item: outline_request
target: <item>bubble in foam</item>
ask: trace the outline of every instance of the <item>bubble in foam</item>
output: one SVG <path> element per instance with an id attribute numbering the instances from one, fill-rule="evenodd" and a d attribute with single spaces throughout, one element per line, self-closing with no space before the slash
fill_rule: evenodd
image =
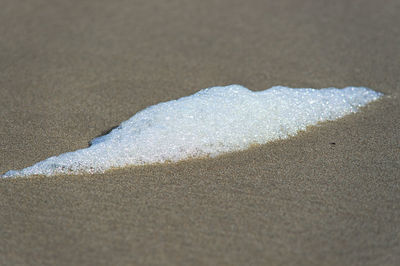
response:
<path id="1" fill-rule="evenodd" d="M 109 169 L 127 166 L 169 162 L 176 162 L 184 159 L 218 155 L 223 153 L 247 149 L 251 144 L 261 144 L 280 139 L 284 139 L 294 135 L 308 126 L 324 121 L 336 119 L 357 111 L 361 107 L 372 101 L 376 100 L 383 95 L 365 87 L 347 87 L 343 89 L 332 88 L 320 89 L 296 89 L 278 86 L 262 91 L 254 92 L 240 85 L 231 85 L 223 87 L 214 87 L 202 90 L 193 95 L 151 106 L 139 112 L 106 135 L 93 139 L 90 147 L 52 157 L 21 170 L 8 171 L 2 177 L 13 177 L 35 175 L 46 175 L 90 173 L 103 172 Z"/>

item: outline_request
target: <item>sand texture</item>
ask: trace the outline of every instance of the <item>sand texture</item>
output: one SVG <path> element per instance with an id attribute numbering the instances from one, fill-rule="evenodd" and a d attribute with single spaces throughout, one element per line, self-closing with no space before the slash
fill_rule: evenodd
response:
<path id="1" fill-rule="evenodd" d="M 365 86 L 384 93 L 384 98 L 363 108 L 360 112 L 332 122 L 324 123 L 292 138 L 211 159 L 195 160 L 173 164 L 128 168 L 95 175 L 0 179 L 0 265 L 400 265 L 400 15 L 400 1 L 295 1 L 93 1 L 27 1 L 1 0 L 0 13 L 0 173 L 26 167 L 51 156 L 89 146 L 88 142 L 150 105 L 192 94 L 202 88 L 219 85 L 240 84 L 252 90 L 262 90 L 277 85 L 320 88 L 328 87 Z"/>

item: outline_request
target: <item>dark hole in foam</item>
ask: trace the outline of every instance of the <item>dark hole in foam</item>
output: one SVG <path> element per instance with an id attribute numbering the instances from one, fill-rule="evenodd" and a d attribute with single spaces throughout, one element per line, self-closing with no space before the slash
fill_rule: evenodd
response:
<path id="1" fill-rule="evenodd" d="M 96 137 L 89 141 L 88 146 L 89 144 L 89 148 L 92 144 L 92 142 L 93 140 L 106 135 L 110 133 L 113 129 L 117 128 L 120 125 L 115 125 L 117 126 L 114 126 L 106 130 L 103 130 L 101 134 L 97 135 Z"/>

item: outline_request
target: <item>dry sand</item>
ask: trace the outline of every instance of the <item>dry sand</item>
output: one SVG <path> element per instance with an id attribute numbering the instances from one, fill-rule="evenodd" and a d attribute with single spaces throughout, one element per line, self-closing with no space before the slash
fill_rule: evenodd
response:
<path id="1" fill-rule="evenodd" d="M 294 87 L 365 86 L 386 93 L 385 98 L 343 119 L 314 127 L 296 137 L 213 159 L 197 160 L 174 164 L 123 169 L 100 175 L 0 179 L 0 265 L 122 265 L 126 264 L 173 265 L 399 265 L 400 259 L 400 1 L 248 1 L 26 1 L 2 0 L 0 13 L 0 173 L 25 167 L 48 157 L 87 146 L 89 140 L 125 120 L 145 106 L 191 94 L 201 88 L 237 83 L 258 91 L 278 84 Z"/>

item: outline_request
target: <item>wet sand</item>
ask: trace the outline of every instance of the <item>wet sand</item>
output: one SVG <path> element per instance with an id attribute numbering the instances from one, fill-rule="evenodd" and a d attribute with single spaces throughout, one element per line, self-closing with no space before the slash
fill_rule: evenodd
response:
<path id="1" fill-rule="evenodd" d="M 25 167 L 51 156 L 85 147 L 89 141 L 150 105 L 192 94 L 201 88 L 237 83 L 254 90 L 261 90 L 277 85 L 320 88 L 325 87 L 366 86 L 384 93 L 385 97 L 354 114 L 334 122 L 323 123 L 295 137 L 212 159 L 186 161 L 175 164 L 127 168 L 96 175 L 41 177 L 0 180 L 0 265 L 7 265 L 278 265 L 398 265 L 400 261 L 400 63 L 400 5 L 398 1 L 300 1 L 171 1 L 164 3 L 140 1 L 34 1 L 24 3 L 2 1 L 0 15 L 0 173 Z"/>

